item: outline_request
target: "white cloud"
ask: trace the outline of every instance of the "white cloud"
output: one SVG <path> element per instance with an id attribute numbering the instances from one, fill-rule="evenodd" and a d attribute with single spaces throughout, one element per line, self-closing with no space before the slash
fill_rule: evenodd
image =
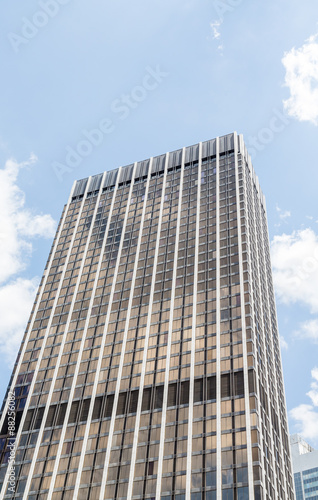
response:
<path id="1" fill-rule="evenodd" d="M 289 350 L 288 349 L 288 344 L 286 340 L 285 340 L 283 336 L 280 336 L 280 345 L 281 349 Z"/>
<path id="2" fill-rule="evenodd" d="M 311 385 L 311 390 L 307 393 L 307 397 L 308 395 L 312 401 L 312 404 L 316 407 L 318 407 L 318 368 L 316 367 L 312 370 L 311 374 L 313 379 L 314 379 Z"/>
<path id="3" fill-rule="evenodd" d="M 30 210 L 25 207 L 25 196 L 23 191 L 18 187 L 17 182 L 19 171 L 24 167 L 32 164 L 36 161 L 36 157 L 32 155 L 29 161 L 19 164 L 13 159 L 7 161 L 4 168 L 0 170 L 0 240 L 2 244 L 0 246 L 0 283 L 4 282 L 21 271 L 26 267 L 28 259 L 32 251 L 32 244 L 30 239 L 36 236 L 50 238 L 54 236 L 55 228 L 55 222 L 50 215 L 35 215 Z"/>
<path id="4" fill-rule="evenodd" d="M 213 32 L 213 38 L 216 39 L 220 39 L 221 34 L 219 29 L 222 24 L 223 21 L 221 20 L 217 20 L 211 23 L 210 24 L 211 27 Z"/>
<path id="5" fill-rule="evenodd" d="M 218 42 L 217 49 L 222 56 L 223 54 L 223 47 L 224 49 L 223 43 L 221 39 L 221 33 L 220 28 L 223 23 L 223 19 L 218 19 L 220 20 L 216 20 L 211 23 L 210 24 L 211 29 L 212 27 L 212 39 Z M 211 38 L 211 37 L 208 37 L 208 39 Z"/>
<path id="6" fill-rule="evenodd" d="M 318 382 L 318 367 L 316 367 L 312 370 L 311 374 L 313 379 Z"/>
<path id="7" fill-rule="evenodd" d="M 291 217 L 291 212 L 287 210 L 282 210 L 277 204 L 276 206 L 276 210 L 278 214 L 280 219 L 282 222 L 277 223 L 279 224 L 275 224 L 275 227 L 280 228 L 282 223 L 288 224 L 288 223 L 287 219 Z"/>
<path id="8" fill-rule="evenodd" d="M 26 212 L 17 215 L 17 226 L 21 234 L 28 237 L 33 237 L 38 236 L 43 237 L 47 237 L 51 238 L 55 234 L 56 224 L 55 222 L 49 214 L 41 215 L 35 215 L 30 217 L 30 214 Z"/>
<path id="9" fill-rule="evenodd" d="M 290 413 L 291 418 L 297 422 L 296 424 L 297 432 L 302 435 L 305 439 L 313 440 L 318 439 L 318 424 L 317 426 L 318 418 L 318 411 L 317 413 L 312 405 L 302 404 L 297 407 L 291 410 Z"/>
<path id="10" fill-rule="evenodd" d="M 5 361 L 11 365 L 15 357 L 29 317 L 39 280 L 38 278 L 26 279 L 19 277 L 19 273 L 27 268 L 28 262 L 32 254 L 32 240 L 37 237 L 51 238 L 54 236 L 56 224 L 49 214 L 36 214 L 25 206 L 25 194 L 19 187 L 17 183 L 19 173 L 22 168 L 33 165 L 37 159 L 33 154 L 27 162 L 19 163 L 12 159 L 8 160 L 5 165 L 0 171 L 0 315 L 1 319 L 0 326 L 0 350 Z"/>
<path id="11" fill-rule="evenodd" d="M 313 405 L 317 407 L 318 405 L 318 384 L 314 383 L 312 384 L 312 388 L 307 394 L 310 398 L 312 401 Z"/>
<path id="12" fill-rule="evenodd" d="M 284 211 L 280 213 L 280 218 L 284 220 L 285 219 L 291 217 L 291 212 L 289 211 Z"/>
<path id="13" fill-rule="evenodd" d="M 284 221 L 288 218 L 291 217 L 291 212 L 287 210 L 283 211 L 279 206 L 276 206 L 276 209 L 279 215 L 280 219 Z"/>
<path id="14" fill-rule="evenodd" d="M 311 390 L 307 394 L 310 398 L 312 402 L 312 405 L 302 404 L 295 408 L 290 411 L 291 418 L 297 422 L 296 425 L 300 434 L 305 438 L 313 440 L 318 439 L 318 413 L 315 409 L 318 405 L 318 369 L 316 366 L 311 372 L 312 377 L 313 381 L 311 385 Z"/>
<path id="15" fill-rule="evenodd" d="M 312 313 L 318 312 L 318 237 L 314 231 L 310 228 L 298 231 L 295 231 L 291 234 L 284 234 L 279 236 L 275 236 L 271 245 L 274 285 L 278 297 L 284 304 L 301 303 L 309 307 Z"/>
<path id="16" fill-rule="evenodd" d="M 301 121 L 309 121 L 318 126 L 318 35 L 310 37 L 303 46 L 298 49 L 293 48 L 283 56 L 282 62 L 286 70 L 285 81 L 285 86 L 289 87 L 290 93 L 290 98 L 284 101 L 284 106 L 290 116 L 294 117 Z"/>
<path id="17" fill-rule="evenodd" d="M 24 279 L 20 278 L 0 288 L 0 315 L 1 319 L 0 326 L 0 351 L 2 355 L 2 359 L 4 358 L 8 364 L 13 364 L 17 355 L 21 341 L 33 304 L 36 292 L 39 282 L 36 278 L 32 280 Z"/>
<path id="18" fill-rule="evenodd" d="M 314 320 L 309 320 L 305 322 L 301 323 L 300 328 L 296 333 L 296 336 L 303 339 L 308 339 L 313 341 L 318 344 L 318 319 L 312 319 Z"/>

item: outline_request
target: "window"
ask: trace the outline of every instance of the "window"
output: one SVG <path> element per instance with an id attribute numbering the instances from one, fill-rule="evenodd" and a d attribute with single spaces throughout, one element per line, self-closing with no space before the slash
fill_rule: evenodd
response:
<path id="1" fill-rule="evenodd" d="M 214 376 L 210 377 L 208 377 L 207 382 L 207 400 L 215 400 L 216 398 L 216 377 Z"/>
<path id="2" fill-rule="evenodd" d="M 169 384 L 168 393 L 168 407 L 174 406 L 176 405 L 177 397 L 177 384 L 175 383 L 171 384 Z"/>
<path id="3" fill-rule="evenodd" d="M 54 415 L 53 415 L 53 419 L 56 415 L 57 412 L 57 414 L 56 425 L 63 425 L 64 421 L 67 404 L 68 403 L 64 403 L 59 406 L 58 411 L 57 411 L 57 407 L 55 407 L 56 410 Z M 53 410 L 52 409 L 52 414 L 53 414 Z"/>
<path id="4" fill-rule="evenodd" d="M 33 418 L 34 410 L 32 409 L 30 410 L 28 410 L 24 424 L 23 431 L 25 431 L 30 430 L 31 426 L 31 423 Z"/>
<path id="5" fill-rule="evenodd" d="M 85 422 L 87 421 L 90 405 L 91 399 L 87 399 L 83 401 L 82 407 L 81 411 L 80 422 Z"/>
<path id="6" fill-rule="evenodd" d="M 149 462 L 148 465 L 148 475 L 153 475 L 154 473 L 154 462 Z"/>
<path id="7" fill-rule="evenodd" d="M 225 374 L 221 375 L 221 398 L 225 398 L 230 397 L 230 374 Z"/>
<path id="8" fill-rule="evenodd" d="M 45 408 L 43 407 L 39 408 L 38 409 L 34 424 L 34 429 L 40 429 L 41 424 L 42 422 L 44 411 Z"/>
<path id="9" fill-rule="evenodd" d="M 234 373 L 234 396 L 244 396 L 244 378 L 243 371 L 239 371 Z"/>
<path id="10" fill-rule="evenodd" d="M 181 387 L 180 402 L 181 405 L 185 404 L 189 404 L 189 381 L 185 381 L 181 383 Z"/>
<path id="11" fill-rule="evenodd" d="M 102 397 L 97 397 L 95 400 L 92 417 L 93 420 L 96 419 L 100 418 L 101 414 L 102 403 L 103 399 Z"/>
<path id="12" fill-rule="evenodd" d="M 71 423 L 75 423 L 77 418 L 78 409 L 79 405 L 79 401 L 74 401 L 71 406 L 70 414 L 69 419 L 69 424 Z"/>
<path id="13" fill-rule="evenodd" d="M 107 418 L 111 417 L 112 415 L 113 406 L 114 400 L 114 396 L 115 395 L 111 394 L 107 396 L 104 413 L 104 417 Z"/>
<path id="14" fill-rule="evenodd" d="M 127 393 L 126 392 L 124 393 L 119 394 L 117 409 L 117 411 L 116 415 L 122 415 L 125 413 L 126 401 L 127 397 Z"/>
<path id="15" fill-rule="evenodd" d="M 203 400 L 203 379 L 199 379 L 194 381 L 194 402 L 202 402 Z"/>
<path id="16" fill-rule="evenodd" d="M 131 392 L 130 397 L 129 409 L 129 413 L 135 413 L 137 412 L 138 400 L 139 390 L 136 390 Z"/>
<path id="17" fill-rule="evenodd" d="M 163 405 L 163 399 L 164 387 L 162 384 L 161 386 L 157 386 L 155 390 L 155 401 L 154 408 L 157 409 L 161 409 Z"/>
<path id="18" fill-rule="evenodd" d="M 151 398 L 151 388 L 145 388 L 143 394 L 142 407 L 142 411 L 146 411 L 150 410 Z"/>

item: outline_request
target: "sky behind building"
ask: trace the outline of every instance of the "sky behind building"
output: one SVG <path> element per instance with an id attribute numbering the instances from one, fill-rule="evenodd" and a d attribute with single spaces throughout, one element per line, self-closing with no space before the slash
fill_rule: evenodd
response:
<path id="1" fill-rule="evenodd" d="M 2 35 L 0 47 L 2 63 L 0 141 L 1 238 L 0 261 L 0 333 L 2 396 L 9 379 L 12 361 L 17 351 L 51 244 L 57 220 L 74 180 L 159 154 L 236 130 L 243 134 L 266 198 L 276 287 L 287 400 L 291 432 L 299 432 L 315 447 L 318 443 L 318 364 L 318 293 L 317 162 L 316 155 L 318 108 L 318 47 L 317 4 L 312 0 L 302 3 L 291 0 L 269 1 L 263 4 L 242 0 L 134 2 L 66 1 L 30 1 L 26 4 L 4 6 L 0 22 Z"/>

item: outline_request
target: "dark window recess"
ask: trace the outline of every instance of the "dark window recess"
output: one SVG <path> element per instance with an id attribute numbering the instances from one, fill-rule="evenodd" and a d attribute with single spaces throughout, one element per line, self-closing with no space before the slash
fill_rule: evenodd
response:
<path id="1" fill-rule="evenodd" d="M 216 376 L 212 376 L 207 378 L 207 400 L 216 400 Z"/>
<path id="2" fill-rule="evenodd" d="M 1 429 L 1 435 L 7 435 L 8 431 L 8 415 L 6 415 Z"/>
<path id="3" fill-rule="evenodd" d="M 256 382 L 255 371 L 253 370 L 249 370 L 248 374 L 249 388 L 249 393 L 255 393 L 256 391 Z"/>
<path id="4" fill-rule="evenodd" d="M 185 382 L 181 382 L 181 386 L 180 403 L 181 405 L 185 404 L 189 404 L 189 381 L 183 381 Z"/>
<path id="5" fill-rule="evenodd" d="M 136 390 L 131 392 L 130 397 L 129 409 L 129 413 L 135 413 L 137 412 L 138 400 L 139 390 Z"/>
<path id="6" fill-rule="evenodd" d="M 77 419 L 78 410 L 79 406 L 79 401 L 74 401 L 71 406 L 70 414 L 68 423 L 75 423 Z"/>
<path id="7" fill-rule="evenodd" d="M 164 387 L 162 384 L 161 386 L 157 386 L 155 389 L 155 399 L 154 408 L 157 409 L 161 409 L 163 405 L 163 401 Z"/>
<path id="8" fill-rule="evenodd" d="M 85 422 L 87 421 L 90 405 L 91 399 L 86 399 L 83 401 L 80 418 L 80 422 Z"/>
<path id="9" fill-rule="evenodd" d="M 102 407 L 103 397 L 97 397 L 95 400 L 92 417 L 93 421 L 95 419 L 99 419 L 101 416 Z"/>
<path id="10" fill-rule="evenodd" d="M 43 407 L 39 407 L 41 408 L 38 408 L 36 416 L 34 423 L 33 429 L 40 429 L 42 421 L 45 408 Z"/>
<path id="11" fill-rule="evenodd" d="M 34 413 L 34 409 L 30 409 L 32 410 L 28 410 L 28 412 L 27 412 L 23 428 L 23 431 L 27 431 L 31 429 L 31 426 Z"/>
<path id="12" fill-rule="evenodd" d="M 145 388 L 143 394 L 142 407 L 142 411 L 146 411 L 150 410 L 151 400 L 151 388 Z"/>
<path id="13" fill-rule="evenodd" d="M 18 408 L 20 409 L 24 409 L 25 407 L 26 402 L 26 398 L 21 398 L 23 399 L 19 399 L 18 404 Z"/>
<path id="14" fill-rule="evenodd" d="M 148 475 L 153 475 L 154 473 L 154 462 L 149 462 L 148 465 Z"/>
<path id="15" fill-rule="evenodd" d="M 231 396 L 230 383 L 230 374 L 224 374 L 222 375 L 221 376 L 221 398 L 227 398 Z"/>
<path id="16" fill-rule="evenodd" d="M 177 166 L 175 166 L 169 167 L 167 171 L 169 172 L 169 173 L 174 171 L 175 172 L 180 171 L 181 169 L 181 165 Z M 184 167 L 186 168 L 191 165 L 189 164 L 191 163 L 187 164 L 188 165 Z"/>
<path id="17" fill-rule="evenodd" d="M 260 401 L 262 406 L 265 410 L 266 414 L 268 411 L 268 405 L 267 394 L 262 385 L 260 383 Z"/>
<path id="18" fill-rule="evenodd" d="M 177 402 L 177 384 L 175 383 L 171 384 L 169 384 L 168 393 L 168 402 L 167 406 L 169 407 L 176 406 Z"/>
<path id="19" fill-rule="evenodd" d="M 45 428 L 52 427 L 53 427 L 54 423 L 54 419 L 56 414 L 57 406 L 58 405 L 51 405 L 49 409 L 47 418 L 45 426 Z"/>
<path id="20" fill-rule="evenodd" d="M 271 410 L 272 422 L 275 432 L 276 430 L 277 435 L 279 435 L 279 430 L 278 417 L 276 412 L 273 406 L 271 404 Z"/>
<path id="21" fill-rule="evenodd" d="M 23 411 L 17 411 L 16 415 L 15 426 L 15 431 L 17 434 L 18 429 L 19 429 L 23 413 Z M 43 407 L 43 411 L 44 413 L 44 409 Z M 42 414 L 43 416 L 43 413 Z"/>
<path id="22" fill-rule="evenodd" d="M 239 371 L 234 373 L 234 396 L 244 396 L 244 376 L 243 371 Z"/>
<path id="23" fill-rule="evenodd" d="M 203 379 L 198 379 L 194 381 L 194 402 L 202 402 L 203 400 Z"/>
<path id="24" fill-rule="evenodd" d="M 56 425 L 58 426 L 63 425 L 64 422 L 67 405 L 67 403 L 62 403 L 59 408 L 57 417 L 56 421 Z"/>
<path id="25" fill-rule="evenodd" d="M 113 406 L 114 400 L 114 394 L 111 394 L 107 396 L 104 412 L 104 417 L 107 418 L 111 417 L 112 415 Z"/>
<path id="26" fill-rule="evenodd" d="M 10 452 L 8 451 L 3 454 L 2 459 L 0 462 L 1 465 L 8 464 L 10 456 Z"/>
<path id="27" fill-rule="evenodd" d="M 126 401 L 127 397 L 127 393 L 125 391 L 124 393 L 120 393 L 119 396 L 118 400 L 117 411 L 116 415 L 121 415 L 125 414 Z"/>
<path id="28" fill-rule="evenodd" d="M 6 443 L 6 438 L 2 438 L 1 440 L 0 438 L 0 451 L 3 451 Z"/>

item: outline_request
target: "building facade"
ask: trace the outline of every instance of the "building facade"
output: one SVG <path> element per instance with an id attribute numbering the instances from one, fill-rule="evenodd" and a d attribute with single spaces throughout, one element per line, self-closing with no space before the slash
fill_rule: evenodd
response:
<path id="1" fill-rule="evenodd" d="M 76 182 L 62 216 L 21 347 L 3 407 L 0 425 L 1 498 L 21 498 L 31 500 L 101 499 L 214 500 L 294 500 L 294 496 L 281 361 L 271 271 L 265 202 L 242 137 L 235 133 Z M 15 407 L 15 433 L 9 414 Z"/>
<path id="2" fill-rule="evenodd" d="M 291 436 L 290 443 L 291 441 L 291 451 L 295 485 L 296 500 L 304 500 L 308 499 L 313 500 L 318 500 L 318 450 L 314 449 L 298 435 L 296 434 Z"/>

